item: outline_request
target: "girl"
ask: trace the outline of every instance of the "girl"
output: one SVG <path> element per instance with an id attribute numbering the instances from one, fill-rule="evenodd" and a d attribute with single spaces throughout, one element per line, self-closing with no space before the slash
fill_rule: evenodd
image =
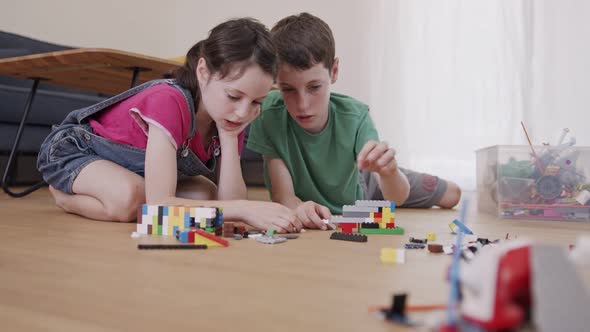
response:
<path id="1" fill-rule="evenodd" d="M 174 73 L 175 79 L 148 82 L 92 106 L 74 111 L 58 126 L 54 128 L 41 147 L 38 160 L 38 166 L 58 206 L 68 212 L 99 220 L 133 222 L 140 204 L 215 206 L 223 208 L 224 218 L 232 220 L 241 220 L 259 229 L 275 229 L 281 232 L 299 231 L 302 227 L 290 209 L 275 203 L 246 201 L 246 187 L 242 176 L 239 159 L 244 137 L 243 129 L 259 114 L 262 101 L 271 87 L 276 70 L 275 50 L 268 31 L 262 24 L 252 19 L 243 18 L 228 21 L 215 27 L 206 39 L 193 46 L 189 51 L 184 65 Z"/>

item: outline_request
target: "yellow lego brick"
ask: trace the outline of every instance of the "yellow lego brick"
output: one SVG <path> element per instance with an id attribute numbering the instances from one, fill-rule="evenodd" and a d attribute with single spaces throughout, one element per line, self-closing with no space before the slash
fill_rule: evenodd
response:
<path id="1" fill-rule="evenodd" d="M 436 234 L 432 232 L 430 232 L 426 234 L 426 239 L 429 241 L 436 241 Z"/>
<path id="2" fill-rule="evenodd" d="M 403 249 L 387 248 L 382 248 L 381 250 L 381 254 L 380 259 L 382 263 L 387 263 L 391 264 L 398 263 L 405 263 L 405 250 Z"/>
<path id="3" fill-rule="evenodd" d="M 201 236 L 199 234 L 195 234 L 195 244 L 205 244 L 209 247 L 222 247 L 224 246 L 217 242 L 216 242 Z"/>

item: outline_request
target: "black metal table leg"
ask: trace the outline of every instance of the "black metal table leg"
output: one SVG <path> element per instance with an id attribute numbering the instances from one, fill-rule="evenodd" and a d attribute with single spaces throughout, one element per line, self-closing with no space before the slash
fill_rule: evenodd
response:
<path id="1" fill-rule="evenodd" d="M 139 73 L 141 70 L 141 68 L 139 67 L 133 67 L 133 74 L 131 84 L 131 88 L 135 87 L 135 86 L 137 83 Z"/>
<path id="2" fill-rule="evenodd" d="M 9 184 L 10 172 L 16 157 L 17 151 L 23 132 L 28 115 L 31 109 L 32 103 L 38 87 L 40 79 L 38 78 L 34 78 L 33 85 L 26 102 L 22 117 L 13 144 L 11 152 L 10 152 L 7 164 L 5 168 L 2 180 L 2 190 L 12 197 L 23 197 L 46 185 L 43 181 L 32 186 L 21 192 L 14 192 L 9 189 Z"/>

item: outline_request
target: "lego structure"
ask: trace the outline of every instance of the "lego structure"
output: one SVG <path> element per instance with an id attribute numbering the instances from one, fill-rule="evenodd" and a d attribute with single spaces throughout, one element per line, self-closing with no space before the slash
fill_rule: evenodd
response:
<path id="1" fill-rule="evenodd" d="M 341 228 L 342 233 L 347 234 L 353 234 L 355 231 L 361 234 L 387 234 L 404 235 L 404 229 L 395 225 L 395 202 L 391 201 L 363 200 L 357 200 L 354 205 L 343 205 L 343 215 L 330 218 L 329 223 L 334 224 Z"/>

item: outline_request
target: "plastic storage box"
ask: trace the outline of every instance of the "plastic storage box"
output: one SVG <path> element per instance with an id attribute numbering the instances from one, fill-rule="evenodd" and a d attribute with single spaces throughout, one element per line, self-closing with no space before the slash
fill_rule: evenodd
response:
<path id="1" fill-rule="evenodd" d="M 539 146 L 534 147 L 536 158 L 528 145 L 516 146 L 497 145 L 481 149 L 476 151 L 478 204 L 479 211 L 494 213 L 504 218 L 517 219 L 576 220 L 590 221 L 590 147 L 563 146 L 559 147 Z"/>

